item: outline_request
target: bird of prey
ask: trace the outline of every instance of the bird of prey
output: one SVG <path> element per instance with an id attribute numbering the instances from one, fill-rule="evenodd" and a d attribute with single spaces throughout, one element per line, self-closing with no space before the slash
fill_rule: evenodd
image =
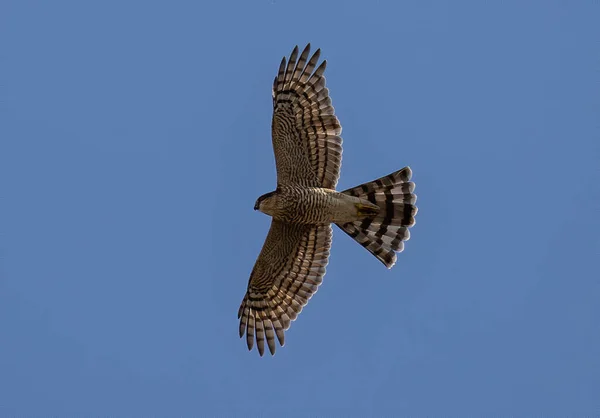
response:
<path id="1" fill-rule="evenodd" d="M 264 355 L 265 341 L 272 355 L 276 349 L 275 337 L 284 346 L 284 334 L 321 284 L 328 263 L 332 233 L 331 224 L 335 224 L 370 252 L 389 269 L 396 263 L 396 252 L 401 252 L 410 236 L 409 229 L 414 225 L 417 212 L 415 186 L 411 180 L 411 169 L 407 167 L 380 178 L 340 192 L 335 190 L 339 178 L 342 152 L 341 126 L 335 114 L 324 77 L 326 61 L 317 66 L 320 54 L 318 49 L 309 60 L 310 44 L 300 53 L 296 45 L 288 60 L 283 58 L 273 85 L 272 141 L 277 171 L 277 189 L 259 197 L 254 208 L 272 217 L 272 222 L 265 242 L 251 273 L 246 294 L 238 311 L 240 337 L 246 335 L 247 349 L 252 350 L 255 341 L 260 355 Z"/>

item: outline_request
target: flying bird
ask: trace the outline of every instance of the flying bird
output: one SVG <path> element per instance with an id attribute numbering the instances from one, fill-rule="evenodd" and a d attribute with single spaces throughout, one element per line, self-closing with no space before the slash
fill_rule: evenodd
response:
<path id="1" fill-rule="evenodd" d="M 317 66 L 320 55 L 319 48 L 309 59 L 310 47 L 309 43 L 298 57 L 297 45 L 287 61 L 283 58 L 273 84 L 272 140 L 277 172 L 277 189 L 258 197 L 254 208 L 272 217 L 271 225 L 263 247 L 251 273 L 246 294 L 238 311 L 240 337 L 246 336 L 247 347 L 251 351 L 255 342 L 261 357 L 265 350 L 265 339 L 271 355 L 276 351 L 275 337 L 283 347 L 285 332 L 321 284 L 326 271 L 330 251 L 332 232 L 331 224 L 335 224 L 370 252 L 388 268 L 392 267 L 410 236 L 409 229 L 414 225 L 417 208 L 411 169 L 407 167 L 380 178 L 340 192 L 335 190 L 339 178 L 342 152 L 341 126 L 335 114 L 324 77 L 326 61 Z"/>

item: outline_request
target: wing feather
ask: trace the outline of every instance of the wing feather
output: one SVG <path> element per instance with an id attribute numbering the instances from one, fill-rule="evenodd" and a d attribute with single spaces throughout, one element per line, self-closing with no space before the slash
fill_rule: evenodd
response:
<path id="1" fill-rule="evenodd" d="M 264 355 L 265 339 L 271 355 L 275 353 L 275 336 L 282 347 L 285 342 L 284 331 L 288 329 L 293 321 L 316 292 L 325 274 L 328 261 L 332 234 L 330 225 L 313 226 L 289 224 L 273 220 L 266 240 L 249 279 L 248 289 L 238 312 L 240 337 L 246 336 L 247 345 L 249 350 L 253 349 L 255 340 L 260 355 Z"/>
<path id="2" fill-rule="evenodd" d="M 294 184 L 335 189 L 340 173 L 342 150 L 341 126 L 335 114 L 326 84 L 324 74 L 328 62 L 324 61 L 317 67 L 320 54 L 319 49 L 308 59 L 310 48 L 309 43 L 298 57 L 298 46 L 294 48 L 288 60 L 284 57 L 280 65 L 278 73 L 273 84 L 273 100 L 274 108 L 272 124 L 272 137 L 277 169 L 278 184 Z"/>

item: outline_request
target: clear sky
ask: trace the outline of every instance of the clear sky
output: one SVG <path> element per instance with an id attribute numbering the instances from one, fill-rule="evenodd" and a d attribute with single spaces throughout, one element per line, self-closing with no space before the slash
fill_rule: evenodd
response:
<path id="1" fill-rule="evenodd" d="M 594 415 L 600 412 L 600 167 L 600 3 L 596 1 L 336 1 L 237 1 L 158 2 L 2 1 L 0 13 L 0 416 L 149 416 L 465 416 Z M 322 49 L 332 101 L 343 127 L 344 151 L 340 188 L 347 188 L 410 165 L 420 208 L 412 236 L 394 269 L 389 270 L 336 228 L 328 272 L 321 287 L 286 335 L 286 346 L 273 357 L 250 352 L 238 335 L 237 311 L 271 219 L 253 210 L 255 198 L 275 187 L 275 170 L 270 138 L 271 84 L 282 56 L 309 42 Z"/>

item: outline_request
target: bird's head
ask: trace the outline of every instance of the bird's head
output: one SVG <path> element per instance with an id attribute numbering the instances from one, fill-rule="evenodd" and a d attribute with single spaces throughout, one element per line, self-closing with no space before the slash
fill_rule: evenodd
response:
<path id="1" fill-rule="evenodd" d="M 254 210 L 258 210 L 266 214 L 273 215 L 273 211 L 276 209 L 276 202 L 274 198 L 277 191 L 273 191 L 260 196 L 257 200 L 254 207 Z"/>

